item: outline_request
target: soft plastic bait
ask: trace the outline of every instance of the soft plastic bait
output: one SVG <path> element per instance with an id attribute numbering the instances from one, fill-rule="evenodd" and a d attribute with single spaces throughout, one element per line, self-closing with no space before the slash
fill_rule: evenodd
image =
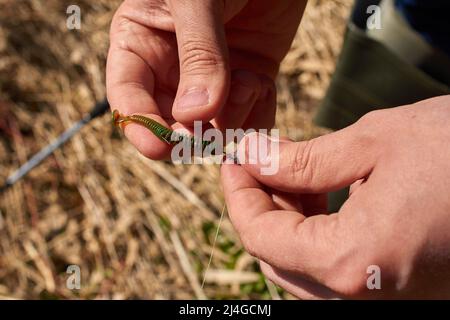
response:
<path id="1" fill-rule="evenodd" d="M 184 139 L 189 139 L 192 149 L 200 144 L 203 150 L 212 143 L 212 141 L 208 141 L 196 138 L 196 137 L 185 134 L 178 133 L 173 130 L 168 128 L 164 126 L 158 122 L 150 118 L 140 115 L 135 115 L 125 116 L 120 114 L 118 110 L 114 110 L 112 114 L 112 118 L 114 125 L 119 126 L 123 123 L 132 122 L 141 125 L 145 127 L 149 130 L 157 137 L 162 141 L 170 145 L 175 145 L 186 140 Z"/>

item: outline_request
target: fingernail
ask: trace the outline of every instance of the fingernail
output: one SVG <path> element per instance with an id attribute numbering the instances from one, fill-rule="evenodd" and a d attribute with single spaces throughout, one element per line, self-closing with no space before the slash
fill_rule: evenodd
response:
<path id="1" fill-rule="evenodd" d="M 264 164 L 270 161 L 271 138 L 264 134 L 255 132 L 247 135 L 244 138 L 238 145 L 237 156 L 240 164 Z"/>
<path id="2" fill-rule="evenodd" d="M 230 102 L 235 105 L 244 105 L 250 103 L 251 100 L 254 94 L 254 90 L 251 87 L 243 85 L 239 83 L 236 83 L 231 86 L 230 93 Z"/>
<path id="3" fill-rule="evenodd" d="M 179 99 L 178 103 L 178 107 L 181 109 L 186 109 L 198 107 L 208 105 L 209 103 L 209 95 L 208 90 L 204 89 L 194 88 L 191 89 L 186 91 L 183 96 Z"/>

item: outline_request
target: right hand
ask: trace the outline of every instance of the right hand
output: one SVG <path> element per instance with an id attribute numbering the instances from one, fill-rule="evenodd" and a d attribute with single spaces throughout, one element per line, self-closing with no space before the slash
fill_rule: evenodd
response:
<path id="1" fill-rule="evenodd" d="M 229 216 L 248 252 L 260 259 L 262 272 L 271 280 L 302 299 L 323 298 L 450 299 L 450 199 L 449 195 L 450 177 L 450 125 L 450 95 L 422 101 L 412 105 L 371 112 L 352 125 L 339 131 L 307 141 L 297 142 L 280 142 L 278 151 L 263 153 L 254 146 L 268 145 L 267 136 L 252 133 L 240 142 L 237 153 L 240 165 L 226 164 L 222 166 L 222 180 Z M 327 212 L 326 193 L 342 189 L 350 185 L 350 196 L 337 213 Z M 375 272 L 379 275 L 379 291 L 368 285 L 373 283 Z M 261 168 L 278 168 L 272 175 L 263 175 Z"/>
<path id="2" fill-rule="evenodd" d="M 143 114 L 151 117 L 165 125 L 175 128 L 182 126 L 191 127 L 194 120 L 202 120 L 222 130 L 226 128 L 271 128 L 274 124 L 276 104 L 274 82 L 281 61 L 289 49 L 302 15 L 306 1 L 286 0 L 126 0 L 116 13 L 112 23 L 110 35 L 111 41 L 107 65 L 107 83 L 108 99 L 112 107 L 124 114 Z M 169 147 L 144 128 L 131 123 L 125 127 L 125 136 L 146 156 L 153 159 L 161 159 L 168 155 Z"/>

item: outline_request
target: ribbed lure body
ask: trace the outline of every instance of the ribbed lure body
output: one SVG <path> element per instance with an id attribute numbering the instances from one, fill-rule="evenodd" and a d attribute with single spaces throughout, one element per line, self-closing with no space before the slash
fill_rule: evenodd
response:
<path id="1" fill-rule="evenodd" d="M 173 130 L 167 128 L 156 121 L 150 118 L 140 115 L 130 115 L 132 116 L 125 117 L 124 120 L 128 120 L 141 125 L 145 127 L 149 130 L 157 137 L 161 140 L 167 143 L 174 143 L 176 142 L 172 140 L 172 136 Z"/>
<path id="2" fill-rule="evenodd" d="M 118 110 L 114 110 L 112 116 L 114 125 L 118 126 L 122 123 L 131 121 L 131 122 L 139 124 L 145 127 L 153 133 L 157 137 L 164 142 L 173 145 L 177 144 L 188 139 L 190 140 L 191 147 L 194 148 L 200 144 L 202 149 L 203 150 L 213 142 L 207 141 L 195 138 L 196 137 L 177 133 L 177 132 L 162 125 L 156 121 L 150 118 L 141 115 L 121 116 Z"/>

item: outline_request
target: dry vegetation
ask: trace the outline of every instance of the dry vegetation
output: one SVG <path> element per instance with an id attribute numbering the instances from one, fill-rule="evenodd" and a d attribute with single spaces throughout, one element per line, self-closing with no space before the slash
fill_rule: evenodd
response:
<path id="1" fill-rule="evenodd" d="M 0 195 L 0 298 L 117 298 L 290 298 L 262 277 L 254 260 L 244 252 L 227 218 L 223 224 L 205 288 L 201 288 L 202 275 L 208 260 L 218 219 L 224 203 L 219 183 L 218 166 L 177 166 L 145 159 L 111 127 L 108 116 L 95 121 L 13 188 Z M 77 0 L 83 11 L 82 31 L 67 31 L 65 9 L 75 1 L 57 0 L 0 0 L 0 181 L 74 122 L 97 101 L 104 97 L 104 70 L 110 20 L 120 1 L 105 0 L 97 1 Z M 329 82 L 339 50 L 351 0 L 311 0 L 293 46 L 282 67 L 278 83 L 279 95 L 278 127 L 293 139 L 305 139 L 324 132 L 311 124 L 312 115 Z M 66 267 L 71 264 L 80 265 L 82 273 L 82 288 L 78 292 L 66 289 Z"/>

